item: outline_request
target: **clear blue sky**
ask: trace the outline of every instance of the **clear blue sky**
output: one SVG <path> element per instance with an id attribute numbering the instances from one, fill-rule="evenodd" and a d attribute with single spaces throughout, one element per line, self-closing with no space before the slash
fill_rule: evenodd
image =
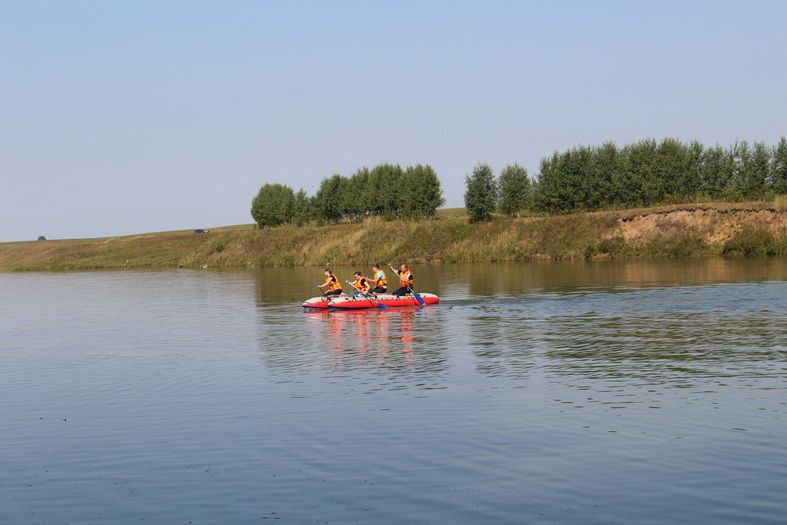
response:
<path id="1" fill-rule="evenodd" d="M 313 192 L 323 177 L 382 162 L 431 163 L 440 175 L 449 206 L 461 205 L 465 175 L 481 160 L 497 169 L 517 161 L 535 175 L 541 156 L 575 145 L 669 136 L 727 145 L 739 138 L 772 143 L 787 132 L 787 2 L 600 2 L 334 2 L 58 1 L 4 0 L 0 10 L 0 240 L 97 236 L 250 222 L 250 200 L 263 182 L 281 182 Z"/>

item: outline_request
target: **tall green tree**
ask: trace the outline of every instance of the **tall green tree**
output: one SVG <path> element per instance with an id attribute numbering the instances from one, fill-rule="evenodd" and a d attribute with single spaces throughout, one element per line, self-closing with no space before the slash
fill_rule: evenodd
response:
<path id="1" fill-rule="evenodd" d="M 401 176 L 400 190 L 402 198 L 402 216 L 410 218 L 433 218 L 436 214 L 437 209 L 444 203 L 439 179 L 431 166 L 418 164 L 406 168 Z"/>
<path id="2" fill-rule="evenodd" d="M 499 208 L 502 213 L 513 216 L 517 216 L 528 206 L 530 195 L 531 184 L 527 174 L 527 170 L 517 164 L 513 164 L 505 167 L 501 172 L 498 182 L 499 200 Z"/>
<path id="3" fill-rule="evenodd" d="M 376 166 L 370 170 L 363 198 L 369 211 L 373 215 L 381 215 L 385 213 L 387 194 L 390 188 L 385 176 L 381 173 L 380 166 Z"/>
<path id="4" fill-rule="evenodd" d="M 613 142 L 606 142 L 594 152 L 594 171 L 595 188 L 593 188 L 593 202 L 587 208 L 592 209 L 615 205 L 618 195 L 616 191 L 616 187 L 622 184 L 624 179 L 625 173 L 624 158 L 621 152 Z"/>
<path id="5" fill-rule="evenodd" d="M 491 219 L 491 213 L 495 210 L 497 202 L 497 191 L 495 178 L 492 169 L 488 164 L 480 163 L 474 169 L 472 175 L 466 177 L 466 191 L 464 197 L 466 211 L 472 223 Z"/>
<path id="6" fill-rule="evenodd" d="M 314 204 L 312 198 L 309 197 L 304 189 L 300 189 L 294 196 L 293 216 L 293 222 L 298 225 L 302 225 L 313 219 L 315 215 L 314 210 Z"/>
<path id="7" fill-rule="evenodd" d="M 705 150 L 704 145 L 697 141 L 692 141 L 686 153 L 686 162 L 685 171 L 682 177 L 680 177 L 680 184 L 678 194 L 685 197 L 695 197 L 700 193 L 702 186 L 703 166 L 703 162 Z"/>
<path id="8" fill-rule="evenodd" d="M 787 138 L 781 137 L 778 143 L 774 148 L 772 153 L 771 184 L 772 190 L 777 194 L 787 194 Z"/>
<path id="9" fill-rule="evenodd" d="M 647 186 L 653 189 L 653 193 L 648 203 L 656 203 L 668 201 L 677 201 L 686 195 L 684 192 L 687 186 L 686 180 L 689 175 L 688 156 L 688 148 L 675 138 L 666 138 L 657 146 L 656 161 L 654 168 L 654 175 Z"/>
<path id="10" fill-rule="evenodd" d="M 337 222 L 342 218 L 343 210 L 343 198 L 342 194 L 343 188 L 342 179 L 341 175 L 336 174 L 323 180 L 314 198 L 314 203 L 318 218 L 328 221 Z"/>
<path id="11" fill-rule="evenodd" d="M 734 163 L 733 187 L 734 197 L 739 198 L 743 198 L 748 197 L 750 182 L 753 178 L 754 167 L 752 153 L 751 149 L 747 141 L 736 142 L 731 148 L 731 152 Z"/>
<path id="12" fill-rule="evenodd" d="M 763 198 L 770 192 L 769 183 L 771 180 L 771 151 L 763 142 L 756 142 L 752 154 L 752 167 L 750 177 L 746 185 L 746 197 L 756 199 Z"/>
<path id="13" fill-rule="evenodd" d="M 394 164 L 381 164 L 376 166 L 370 171 L 367 187 L 367 196 L 366 201 L 371 212 L 376 215 L 385 215 L 391 217 L 398 216 L 401 212 L 403 205 L 403 197 L 400 189 L 403 172 L 401 166 Z"/>
<path id="14" fill-rule="evenodd" d="M 536 184 L 536 191 L 534 195 L 534 205 L 539 211 L 558 212 L 566 212 L 571 210 L 574 205 L 574 200 L 571 195 L 571 189 L 572 183 L 566 175 L 566 171 L 563 167 L 564 159 L 567 155 L 556 152 L 550 157 L 546 157 L 541 160 L 539 173 Z"/>
<path id="15" fill-rule="evenodd" d="M 342 216 L 350 220 L 355 221 L 359 220 L 370 212 L 366 201 L 367 195 L 367 187 L 369 176 L 369 170 L 365 167 L 359 169 L 352 175 L 348 178 L 342 178 L 341 188 Z"/>
<path id="16" fill-rule="evenodd" d="M 627 205 L 648 205 L 660 201 L 660 190 L 662 186 L 658 178 L 658 165 L 659 161 L 658 146 L 655 140 L 647 139 L 633 144 L 629 150 L 628 167 L 630 176 L 628 180 L 628 195 L 631 200 Z"/>
<path id="17" fill-rule="evenodd" d="M 292 221 L 295 204 L 295 196 L 293 190 L 286 185 L 278 184 L 265 184 L 260 189 L 258 193 L 252 201 L 251 212 L 252 217 L 260 228 L 277 226 Z"/>
<path id="18" fill-rule="evenodd" d="M 714 199 L 721 198 L 730 186 L 733 174 L 733 169 L 730 155 L 719 145 L 706 149 L 703 153 L 700 171 L 699 187 L 698 192 L 703 195 Z"/>

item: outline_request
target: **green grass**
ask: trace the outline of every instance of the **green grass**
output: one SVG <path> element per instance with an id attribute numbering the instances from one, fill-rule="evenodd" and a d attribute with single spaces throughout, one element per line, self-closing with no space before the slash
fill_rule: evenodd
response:
<path id="1" fill-rule="evenodd" d="M 442 208 L 437 210 L 437 217 L 467 217 L 465 208 Z"/>

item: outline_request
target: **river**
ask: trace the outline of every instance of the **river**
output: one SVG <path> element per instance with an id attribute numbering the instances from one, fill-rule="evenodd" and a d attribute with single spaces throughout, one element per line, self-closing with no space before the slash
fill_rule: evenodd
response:
<path id="1" fill-rule="evenodd" d="M 254 272 L 167 271 L 0 274 L 0 523 L 363 523 L 784 523 L 787 505 L 787 259 L 694 259 L 602 262 L 415 266 L 418 289 L 441 295 L 440 306 L 347 312 L 305 312 L 299 305 L 322 279 L 319 268 L 262 270 Z M 341 279 L 350 279 L 352 268 L 337 268 Z"/>

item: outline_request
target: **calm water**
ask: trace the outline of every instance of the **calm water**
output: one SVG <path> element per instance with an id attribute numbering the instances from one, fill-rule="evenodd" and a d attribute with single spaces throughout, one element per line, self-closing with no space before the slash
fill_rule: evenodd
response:
<path id="1" fill-rule="evenodd" d="M 262 523 L 435 523 L 591 522 L 608 523 L 784 523 L 787 518 L 787 260 L 714 260 L 415 267 L 420 289 L 441 294 L 444 304 L 423 309 L 309 313 L 299 307 L 320 279 L 319 269 L 221 273 L 186 271 L 52 274 L 0 274 L 0 523 Z"/>

